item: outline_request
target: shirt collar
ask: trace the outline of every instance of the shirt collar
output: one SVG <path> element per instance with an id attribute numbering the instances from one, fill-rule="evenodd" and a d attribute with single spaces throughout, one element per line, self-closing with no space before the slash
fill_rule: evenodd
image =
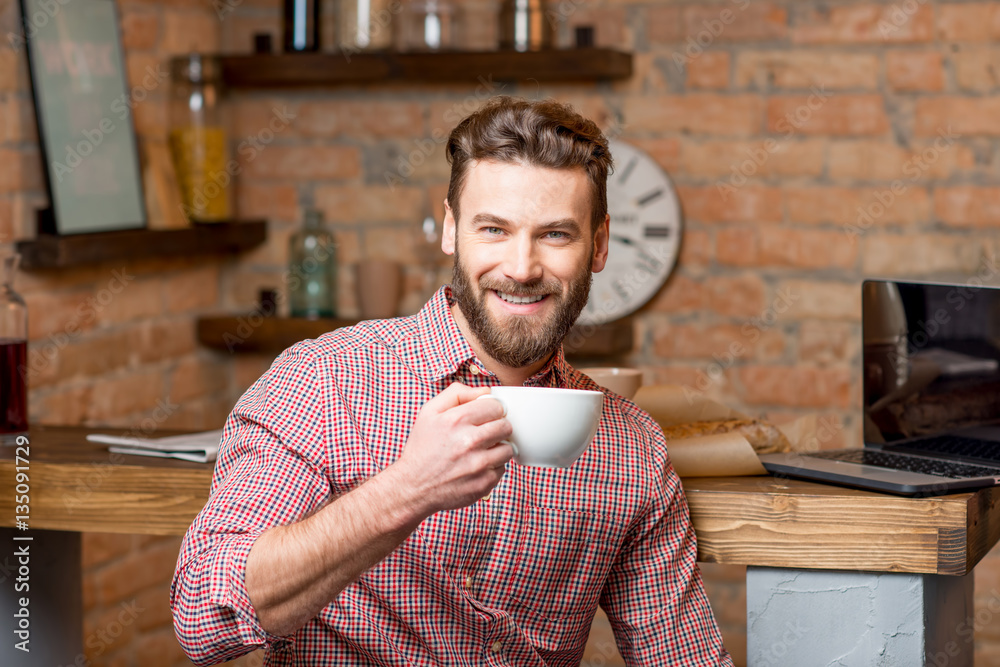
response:
<path id="1" fill-rule="evenodd" d="M 422 348 L 429 355 L 416 361 L 410 366 L 428 381 L 435 381 L 456 374 L 467 363 L 476 363 L 487 376 L 492 376 L 478 359 L 455 321 L 450 305 L 452 296 L 450 285 L 445 285 L 438 290 L 417 315 L 417 329 L 419 340 L 424 342 Z M 570 371 L 561 345 L 558 350 L 543 367 L 526 381 L 526 385 L 545 386 L 564 386 Z"/>

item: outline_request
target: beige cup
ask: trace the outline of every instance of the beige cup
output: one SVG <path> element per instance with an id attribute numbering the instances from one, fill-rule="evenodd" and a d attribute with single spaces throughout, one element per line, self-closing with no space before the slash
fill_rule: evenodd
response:
<path id="1" fill-rule="evenodd" d="M 402 269 L 399 263 L 391 260 L 367 259 L 359 262 L 356 267 L 355 282 L 360 313 L 363 319 L 393 318 L 397 313 L 401 293 Z"/>
<path id="2" fill-rule="evenodd" d="M 597 384 L 631 400 L 642 385 L 643 376 L 641 371 L 637 369 L 618 367 L 594 367 L 577 369 L 594 380 Z"/>
<path id="3" fill-rule="evenodd" d="M 517 462 L 524 466 L 547 467 L 569 467 L 585 452 L 597 431 L 602 412 L 604 396 L 603 392 L 556 388 L 513 386 L 491 387 L 491 393 L 478 398 L 497 400 L 503 405 L 506 417 L 514 429 L 510 441 L 514 446 Z"/>

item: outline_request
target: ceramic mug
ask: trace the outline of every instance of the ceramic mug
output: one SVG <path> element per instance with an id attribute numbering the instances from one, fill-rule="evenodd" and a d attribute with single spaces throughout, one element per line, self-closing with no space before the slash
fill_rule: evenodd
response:
<path id="1" fill-rule="evenodd" d="M 577 369 L 592 379 L 599 385 L 608 389 L 628 399 L 632 400 L 642 384 L 643 378 L 642 371 L 637 369 L 620 367 L 594 367 Z"/>
<path id="2" fill-rule="evenodd" d="M 602 413 L 604 392 L 557 388 L 510 386 L 491 387 L 491 393 L 478 397 L 496 399 L 504 408 L 505 416 L 514 428 L 509 441 L 514 447 L 516 460 L 520 465 L 542 467 L 569 467 L 581 456 L 590 444 L 597 430 Z"/>

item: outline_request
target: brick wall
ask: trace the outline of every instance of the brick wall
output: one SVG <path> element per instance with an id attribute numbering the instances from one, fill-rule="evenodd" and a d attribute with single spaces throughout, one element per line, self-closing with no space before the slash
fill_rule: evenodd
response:
<path id="1" fill-rule="evenodd" d="M 778 420 L 818 412 L 836 426 L 826 446 L 859 445 L 859 280 L 867 275 L 996 281 L 1000 96 L 998 92 L 1000 5 L 984 2 L 828 2 L 568 0 L 559 5 L 567 25 L 597 24 L 597 44 L 635 51 L 635 76 L 626 82 L 574 85 L 502 84 L 483 71 L 480 86 L 394 84 L 293 92 L 245 91 L 229 97 L 233 143 L 257 136 L 262 149 L 245 156 L 236 191 L 239 215 L 269 219 L 268 245 L 235 260 L 207 258 L 115 263 L 67 271 L 24 274 L 19 285 L 31 307 L 31 415 L 33 422 L 101 424 L 146 428 L 219 426 L 237 397 L 267 367 L 271 358 L 233 357 L 203 350 L 192 337 L 197 313 L 248 309 L 260 287 L 282 287 L 287 239 L 307 205 L 322 208 L 338 236 L 343 313 L 355 314 L 351 266 L 361 257 L 390 257 L 408 264 L 403 312 L 415 312 L 421 300 L 412 229 L 428 212 L 439 216 L 448 174 L 438 138 L 486 97 L 497 92 L 564 99 L 650 153 L 672 175 L 683 201 L 686 230 L 680 263 L 667 285 L 637 317 L 635 351 L 622 361 L 647 369 L 647 381 L 685 383 L 738 408 Z M 87 652 L 91 665 L 187 665 L 172 636 L 165 596 L 180 539 L 86 534 L 84 541 Z M 252 33 L 266 29 L 278 37 L 279 12 L 276 0 L 120 1 L 131 85 L 172 55 L 195 50 L 249 51 Z M 32 235 L 34 210 L 45 198 L 24 53 L 0 47 L 0 245 Z M 745 654 L 743 569 L 706 565 L 704 572 L 717 617 L 738 664 Z M 993 553 L 977 568 L 977 665 L 1000 664 L 1000 627 L 991 612 L 1000 588 L 1000 557 Z M 487 0 L 468 0 L 461 46 L 485 48 L 495 36 Z M 136 107 L 136 127 L 143 140 L 159 136 L 166 121 L 166 88 L 160 85 Z M 597 619 L 586 665 L 621 665 L 605 620 Z M 16 2 L 0 0 L 0 27 L 5 35 L 17 22 Z M 295 116 L 268 139 L 275 109 Z M 732 342 L 744 344 L 739 358 L 726 356 Z M 746 336 L 748 322 L 760 335 Z"/>

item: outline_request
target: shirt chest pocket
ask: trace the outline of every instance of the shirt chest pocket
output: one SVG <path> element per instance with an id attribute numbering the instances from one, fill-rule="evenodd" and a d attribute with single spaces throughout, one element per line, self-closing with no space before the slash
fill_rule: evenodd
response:
<path id="1" fill-rule="evenodd" d="M 621 539 L 621 530 L 611 516 L 593 513 L 536 507 L 530 507 L 521 532 L 520 555 L 511 587 L 511 597 L 533 612 L 550 620 L 556 620 L 592 614 L 597 607 L 602 587 L 616 555 Z"/>

